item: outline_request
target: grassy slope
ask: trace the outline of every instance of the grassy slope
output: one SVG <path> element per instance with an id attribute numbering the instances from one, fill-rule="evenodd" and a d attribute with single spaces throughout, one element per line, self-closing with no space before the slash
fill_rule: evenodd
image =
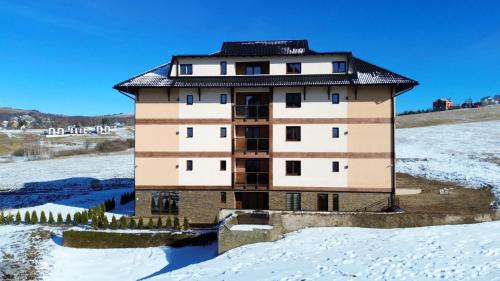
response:
<path id="1" fill-rule="evenodd" d="M 500 105 L 493 105 L 480 108 L 470 109 L 461 109 L 449 111 L 418 114 L 401 116 L 396 116 L 396 128 L 406 128 L 421 127 L 445 124 L 451 124 L 475 122 L 486 121 L 500 120 Z"/>

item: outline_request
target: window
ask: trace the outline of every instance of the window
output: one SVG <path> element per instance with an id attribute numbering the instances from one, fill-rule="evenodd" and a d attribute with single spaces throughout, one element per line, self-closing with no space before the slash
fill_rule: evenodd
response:
<path id="1" fill-rule="evenodd" d="M 286 196 L 286 206 L 287 210 L 297 211 L 301 210 L 301 194 L 299 193 L 287 193 Z"/>
<path id="2" fill-rule="evenodd" d="M 193 128 L 191 127 L 187 127 L 187 133 L 186 137 L 189 138 L 193 138 Z"/>
<path id="3" fill-rule="evenodd" d="M 301 106 L 301 94 L 299 93 L 286 93 L 286 107 L 289 108 L 300 108 Z"/>
<path id="4" fill-rule="evenodd" d="M 221 94 L 220 97 L 220 104 L 227 104 L 227 94 Z"/>
<path id="5" fill-rule="evenodd" d="M 188 171 L 192 171 L 193 169 L 193 161 L 191 160 L 187 160 L 186 163 L 186 170 Z"/>
<path id="6" fill-rule="evenodd" d="M 186 101 L 187 105 L 192 105 L 193 103 L 193 95 L 187 95 L 187 97 Z"/>
<path id="7" fill-rule="evenodd" d="M 340 61 L 338 62 L 334 62 L 332 63 L 333 67 L 333 73 L 346 73 L 346 62 L 344 61 Z"/>
<path id="8" fill-rule="evenodd" d="M 332 172 L 339 172 L 339 162 L 337 161 L 333 161 L 332 164 Z"/>
<path id="9" fill-rule="evenodd" d="M 180 64 L 180 73 L 183 75 L 192 75 L 193 65 L 191 64 Z"/>
<path id="10" fill-rule="evenodd" d="M 339 211 L 339 195 L 337 194 L 332 194 L 333 203 L 332 206 L 332 211 Z"/>
<path id="11" fill-rule="evenodd" d="M 333 95 L 332 93 L 332 104 L 339 104 L 339 95 L 338 93 L 334 93 Z"/>
<path id="12" fill-rule="evenodd" d="M 286 141 L 300 141 L 301 139 L 301 127 L 299 126 L 287 126 L 286 129 Z"/>
<path id="13" fill-rule="evenodd" d="M 151 214 L 178 214 L 179 194 L 178 192 L 151 192 Z"/>
<path id="14" fill-rule="evenodd" d="M 332 138 L 339 138 L 339 128 L 337 127 L 333 127 L 332 130 Z"/>
<path id="15" fill-rule="evenodd" d="M 317 195 L 317 199 L 318 211 L 328 211 L 328 194 L 326 193 L 320 193 L 318 194 Z"/>
<path id="16" fill-rule="evenodd" d="M 297 62 L 298 63 L 287 63 L 286 66 L 286 73 L 289 74 L 300 74 L 301 72 L 301 63 Z"/>
<path id="17" fill-rule="evenodd" d="M 222 138 L 226 138 L 227 136 L 227 129 L 225 127 L 221 127 L 220 130 L 220 137 Z"/>
<path id="18" fill-rule="evenodd" d="M 301 174 L 301 162 L 299 161 L 286 161 L 286 175 L 289 176 L 300 176 Z"/>
<path id="19" fill-rule="evenodd" d="M 221 63 L 220 61 L 220 74 L 222 75 L 226 75 L 227 73 L 227 63 L 226 61 L 222 61 Z"/>
<path id="20" fill-rule="evenodd" d="M 245 67 L 245 75 L 259 75 L 263 72 L 262 71 L 261 65 L 253 64 L 247 64 Z"/>
<path id="21" fill-rule="evenodd" d="M 226 162 L 225 160 L 221 160 L 220 163 L 220 170 L 222 171 L 226 171 Z"/>
<path id="22" fill-rule="evenodd" d="M 221 198 L 220 196 L 221 203 L 226 203 L 227 201 L 226 192 L 221 192 L 220 194 Z"/>

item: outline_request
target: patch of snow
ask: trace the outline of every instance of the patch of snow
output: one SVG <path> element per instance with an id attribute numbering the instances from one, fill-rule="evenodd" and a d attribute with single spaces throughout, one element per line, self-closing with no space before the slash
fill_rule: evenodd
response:
<path id="1" fill-rule="evenodd" d="M 288 234 L 283 239 L 273 242 L 248 245 L 231 250 L 219 256 L 215 256 L 216 244 L 205 247 L 187 247 L 175 249 L 167 247 L 161 247 L 141 249 L 108 249 L 96 250 L 65 248 L 49 240 L 53 248 L 43 262 L 53 265 L 52 271 L 46 276 L 47 280 L 120 280 L 222 280 L 369 280 L 432 280 L 436 279 L 451 280 L 499 280 L 500 272 L 500 221 L 479 224 L 396 229 L 374 229 L 338 227 L 334 228 L 310 228 Z"/>
<path id="2" fill-rule="evenodd" d="M 500 144 L 500 121 L 489 121 L 472 123 L 400 129 L 396 129 L 396 150 L 397 162 L 396 167 L 397 171 L 436 180 L 457 182 L 466 186 L 476 188 L 487 186 L 491 187 L 497 198 L 500 199 Z"/>
<path id="3" fill-rule="evenodd" d="M 271 225 L 264 225 L 246 224 L 238 224 L 230 227 L 230 230 L 233 231 L 244 231 L 263 230 L 269 230 L 273 228 Z"/>

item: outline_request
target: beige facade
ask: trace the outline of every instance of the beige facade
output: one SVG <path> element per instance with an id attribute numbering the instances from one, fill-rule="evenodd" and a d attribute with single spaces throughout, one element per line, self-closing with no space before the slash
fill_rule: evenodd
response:
<path id="1" fill-rule="evenodd" d="M 114 86 L 118 90 L 135 96 L 136 140 L 135 162 L 136 216 L 174 215 L 188 218 L 194 224 L 210 224 L 220 209 L 248 209 L 346 211 L 382 210 L 394 202 L 395 187 L 394 162 L 394 100 L 396 95 L 412 88 L 417 82 L 353 57 L 349 52 L 320 52 L 308 51 L 308 42 L 303 40 L 270 42 L 230 42 L 213 55 L 174 56 L 171 62 Z M 282 45 L 285 54 L 268 55 Z M 300 63 L 298 72 L 294 71 L 287 63 Z M 247 52 L 249 48 L 255 48 L 250 54 L 237 55 L 233 52 Z"/>

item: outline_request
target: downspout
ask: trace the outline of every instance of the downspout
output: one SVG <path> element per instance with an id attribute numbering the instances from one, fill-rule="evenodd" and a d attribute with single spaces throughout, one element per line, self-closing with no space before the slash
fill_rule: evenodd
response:
<path id="1" fill-rule="evenodd" d="M 396 165 L 395 156 L 395 100 L 394 102 L 395 96 L 394 87 L 391 87 L 391 187 L 390 204 L 390 208 L 393 212 L 396 208 L 396 182 L 395 163 Z"/>

